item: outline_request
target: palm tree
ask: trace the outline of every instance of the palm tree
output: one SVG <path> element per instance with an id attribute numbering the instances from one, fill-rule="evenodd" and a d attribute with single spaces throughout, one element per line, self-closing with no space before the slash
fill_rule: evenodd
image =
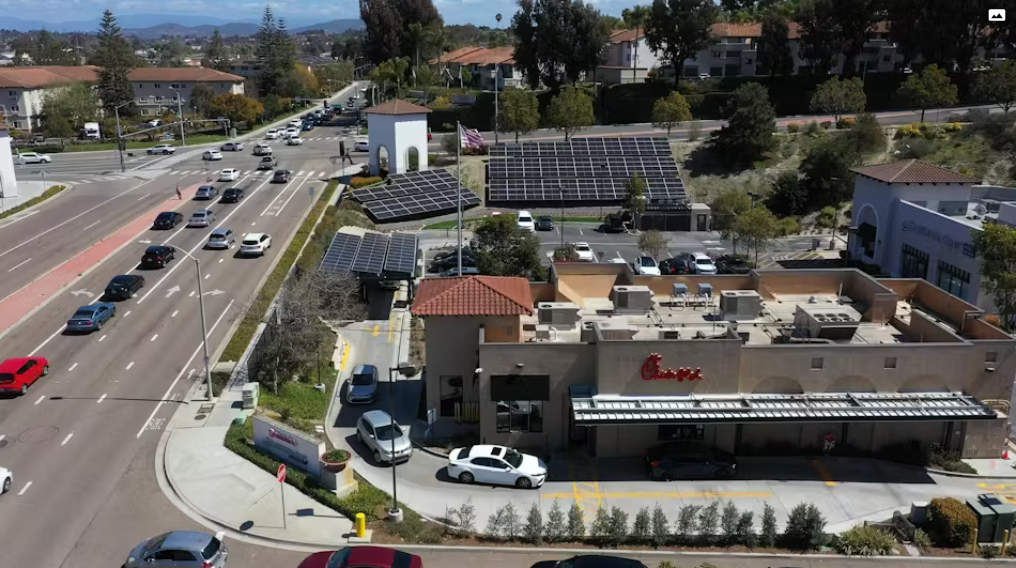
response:
<path id="1" fill-rule="evenodd" d="M 639 31 L 643 29 L 650 13 L 649 7 L 639 5 L 631 8 L 623 10 L 622 18 L 635 27 L 633 68 L 633 83 L 636 82 L 637 75 L 638 61 Z"/>
<path id="2" fill-rule="evenodd" d="M 436 27 L 428 30 L 427 42 L 437 53 L 437 73 L 439 77 L 443 76 L 444 71 L 442 61 L 443 56 L 450 44 L 448 35 L 446 31 L 443 27 Z"/>
<path id="3" fill-rule="evenodd" d="M 420 51 L 423 44 L 427 37 L 428 32 L 419 22 L 408 25 L 406 38 L 413 47 L 414 53 L 414 67 L 419 69 L 420 61 Z M 415 78 L 414 80 L 414 88 L 415 86 Z"/>
<path id="4" fill-rule="evenodd" d="M 395 96 L 398 97 L 402 95 L 402 83 L 405 79 L 409 71 L 410 65 L 410 59 L 403 57 L 398 57 L 384 62 L 377 66 L 371 74 L 371 79 L 374 83 L 382 86 L 382 96 L 387 95 L 390 86 L 394 85 L 395 89 Z"/>

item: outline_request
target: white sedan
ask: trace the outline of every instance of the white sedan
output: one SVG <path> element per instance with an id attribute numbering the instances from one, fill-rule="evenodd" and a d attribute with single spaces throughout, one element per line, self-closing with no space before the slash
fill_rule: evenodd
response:
<path id="1" fill-rule="evenodd" d="M 298 134 L 294 134 L 288 138 L 286 144 L 291 146 L 298 145 L 303 145 L 303 140 Z"/>
<path id="2" fill-rule="evenodd" d="M 242 151 L 244 148 L 244 144 L 240 142 L 230 142 L 223 145 L 220 149 L 222 151 L 232 151 L 230 152 Z"/>
<path id="3" fill-rule="evenodd" d="M 453 449 L 449 456 L 447 473 L 453 478 L 467 484 L 476 483 L 512 486 L 529 489 L 543 485 L 547 477 L 547 465 L 537 457 L 519 452 L 511 448 L 495 445 L 475 445 L 464 448 Z"/>
<path id="4" fill-rule="evenodd" d="M 578 261 L 589 262 L 593 262 L 595 259 L 594 253 L 589 244 L 585 242 L 579 242 L 572 244 L 578 256 Z"/>
<path id="5" fill-rule="evenodd" d="M 265 137 L 267 139 L 277 139 L 279 135 L 279 131 L 276 129 L 271 129 L 266 132 Z"/>
<path id="6" fill-rule="evenodd" d="M 0 489 L 0 494 L 4 494 L 8 492 L 12 486 L 13 480 L 13 475 L 11 471 L 6 468 L 0 467 Z"/>
<path id="7" fill-rule="evenodd" d="M 238 169 L 229 168 L 221 170 L 219 177 L 219 181 L 222 182 L 236 181 L 239 177 L 240 172 Z"/>
<path id="8" fill-rule="evenodd" d="M 354 143 L 354 150 L 360 152 L 367 152 L 370 150 L 369 143 L 369 139 L 357 139 Z"/>
<path id="9" fill-rule="evenodd" d="M 50 155 L 41 154 L 33 152 L 18 154 L 17 157 L 17 163 L 20 165 L 30 164 L 51 163 L 52 159 Z"/>
<path id="10" fill-rule="evenodd" d="M 203 153 L 202 159 L 208 161 L 219 161 L 223 159 L 223 156 L 221 152 L 217 150 L 208 150 Z"/>

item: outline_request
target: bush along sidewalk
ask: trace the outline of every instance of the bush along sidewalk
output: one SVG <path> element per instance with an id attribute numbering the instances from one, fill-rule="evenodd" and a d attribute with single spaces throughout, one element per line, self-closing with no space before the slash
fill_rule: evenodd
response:
<path id="1" fill-rule="evenodd" d="M 54 197 L 67 189 L 67 186 L 61 185 L 55 185 L 45 190 L 42 194 L 27 201 L 15 207 L 9 209 L 0 213 L 0 219 L 14 215 Z"/>
<path id="2" fill-rule="evenodd" d="M 338 184 L 335 180 L 328 184 L 309 214 L 301 224 L 281 259 L 245 313 L 242 320 L 222 354 L 221 361 L 239 361 L 250 342 L 269 307 L 280 290 L 298 258 L 300 251 L 311 235 L 317 222 L 335 194 Z"/>

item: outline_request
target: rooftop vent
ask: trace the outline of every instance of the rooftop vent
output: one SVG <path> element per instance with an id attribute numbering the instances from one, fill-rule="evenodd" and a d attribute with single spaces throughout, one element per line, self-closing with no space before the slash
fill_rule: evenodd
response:
<path id="1" fill-rule="evenodd" d="M 799 304 L 796 309 L 794 321 L 794 328 L 796 337 L 815 338 L 820 338 L 841 341 L 848 341 L 853 337 L 859 325 L 861 317 L 859 313 L 847 306 L 837 306 L 837 312 L 829 312 L 827 307 L 812 305 L 809 300 L 809 304 Z"/>
<path id="2" fill-rule="evenodd" d="M 721 292 L 719 306 L 724 319 L 729 321 L 748 320 L 756 319 L 762 310 L 762 298 L 755 290 L 725 290 Z"/>
<path id="3" fill-rule="evenodd" d="M 652 306 L 652 290 L 647 286 L 614 286 L 611 293 L 611 298 L 615 309 L 622 310 L 649 310 Z"/>
<path id="4" fill-rule="evenodd" d="M 543 302 L 538 304 L 538 320 L 540 324 L 556 327 L 571 328 L 581 319 L 579 315 L 579 306 L 570 302 Z"/>
<path id="5" fill-rule="evenodd" d="M 615 321 L 598 321 L 592 323 L 592 328 L 598 330 L 600 336 L 603 340 L 620 341 L 632 340 L 638 331 L 637 326 Z"/>

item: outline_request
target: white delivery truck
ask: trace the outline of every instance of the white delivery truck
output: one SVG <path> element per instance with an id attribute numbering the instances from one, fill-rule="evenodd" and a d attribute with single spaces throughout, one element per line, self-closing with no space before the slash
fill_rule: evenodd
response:
<path id="1" fill-rule="evenodd" d="M 99 123 L 95 122 L 89 122 L 84 124 L 84 126 L 82 130 L 83 138 L 92 139 L 96 140 L 101 139 L 101 133 Z"/>

